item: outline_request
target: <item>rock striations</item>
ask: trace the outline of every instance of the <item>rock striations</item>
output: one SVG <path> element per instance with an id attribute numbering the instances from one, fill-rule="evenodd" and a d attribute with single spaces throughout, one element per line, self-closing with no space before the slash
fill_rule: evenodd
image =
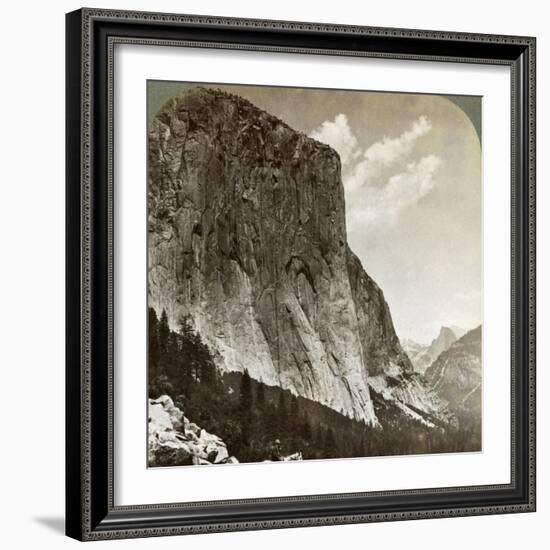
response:
<path id="1" fill-rule="evenodd" d="M 340 159 L 334 150 L 304 135 L 240 97 L 215 90 L 196 87 L 169 100 L 156 116 L 150 129 L 148 214 L 149 248 L 149 304 L 159 313 L 165 308 L 172 328 L 177 328 L 181 316 L 188 316 L 214 354 L 219 368 L 224 371 L 248 371 L 252 377 L 269 385 L 276 385 L 372 425 L 377 425 L 368 379 L 388 372 L 411 373 L 413 367 L 400 345 L 382 292 L 347 245 L 343 186 L 340 174 Z"/>

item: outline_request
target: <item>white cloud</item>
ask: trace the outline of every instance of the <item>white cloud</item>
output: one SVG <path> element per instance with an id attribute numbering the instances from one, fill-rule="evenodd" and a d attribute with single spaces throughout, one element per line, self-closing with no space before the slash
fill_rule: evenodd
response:
<path id="1" fill-rule="evenodd" d="M 431 129 L 431 124 L 426 116 L 421 116 L 412 124 L 411 128 L 402 133 L 399 137 L 395 138 L 384 137 L 382 141 L 373 144 L 364 152 L 364 158 L 370 163 L 377 163 L 383 166 L 389 166 L 402 159 L 411 152 L 418 138 L 427 134 Z"/>
<path id="2" fill-rule="evenodd" d="M 412 158 L 417 141 L 430 132 L 433 126 L 426 116 L 421 116 L 397 137 L 385 137 L 362 151 L 345 114 L 338 114 L 333 121 L 325 121 L 311 133 L 310 137 L 329 145 L 339 153 L 342 164 L 342 176 L 346 194 L 348 229 L 364 229 L 366 225 L 377 225 L 394 222 L 403 210 L 414 205 L 431 192 L 435 185 L 435 174 L 441 162 L 435 155 L 427 155 L 417 159 Z"/>
<path id="3" fill-rule="evenodd" d="M 434 176 L 441 162 L 439 158 L 434 155 L 427 155 L 416 161 L 409 162 L 403 171 L 393 175 L 381 186 L 366 186 L 347 191 L 348 223 L 349 227 L 370 225 L 384 223 L 393 223 L 403 210 L 416 204 L 431 192 L 435 185 Z"/>
<path id="4" fill-rule="evenodd" d="M 391 177 L 384 189 L 384 194 L 388 200 L 400 204 L 416 203 L 419 200 L 427 195 L 433 188 L 435 184 L 434 175 L 441 162 L 439 158 L 434 155 L 423 156 L 419 161 L 414 161 L 408 164 L 405 171 L 397 174 Z"/>
<path id="5" fill-rule="evenodd" d="M 359 157 L 361 153 L 358 147 L 358 142 L 349 125 L 347 116 L 344 114 L 338 114 L 333 121 L 325 121 L 316 129 L 311 132 L 310 137 L 314 139 L 330 146 L 338 152 L 343 167 L 348 166 L 351 162 Z"/>

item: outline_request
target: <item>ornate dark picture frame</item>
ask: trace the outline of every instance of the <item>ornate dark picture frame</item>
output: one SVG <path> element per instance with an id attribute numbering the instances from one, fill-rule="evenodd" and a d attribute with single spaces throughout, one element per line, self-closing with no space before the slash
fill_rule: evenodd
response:
<path id="1" fill-rule="evenodd" d="M 535 511 L 535 38 L 473 34 L 150 13 L 83 9 L 67 14 L 66 57 L 67 70 L 66 185 L 66 264 L 66 534 L 80 540 L 92 540 L 254 529 L 261 529 Z M 113 190 L 113 48 L 115 43 L 191 46 L 367 57 L 507 65 L 512 73 L 511 135 L 512 261 L 512 307 L 511 484 L 501 485 L 322 495 L 197 503 L 149 504 L 128 507 L 115 507 L 113 495 L 113 323 Z"/>

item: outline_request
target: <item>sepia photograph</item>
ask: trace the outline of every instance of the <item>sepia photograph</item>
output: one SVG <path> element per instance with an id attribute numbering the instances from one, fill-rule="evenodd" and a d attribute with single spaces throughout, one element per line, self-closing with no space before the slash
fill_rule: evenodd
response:
<path id="1" fill-rule="evenodd" d="M 380 545 L 446 540 L 463 549 L 472 537 L 464 522 L 476 522 L 476 540 L 520 548 L 526 532 L 536 532 L 537 489 L 536 462 L 537 299 L 536 140 L 537 25 L 507 29 L 477 5 L 474 29 L 470 10 L 455 10 L 447 24 L 437 10 L 418 10 L 403 2 L 403 11 L 338 7 L 313 21 L 278 4 L 256 13 L 243 6 L 235 18 L 230 9 L 180 13 L 86 7 L 66 13 L 65 118 L 52 111 L 66 145 L 66 164 L 58 163 L 59 142 L 41 115 L 23 129 L 45 127 L 53 149 L 46 153 L 65 175 L 65 400 L 51 399 L 55 389 L 33 384 L 65 413 L 65 533 L 78 541 L 151 538 L 152 543 L 171 536 L 209 534 L 205 542 L 235 531 L 264 531 L 252 546 L 286 546 L 309 527 L 367 529 Z M 454 521 L 433 522 L 434 537 L 411 536 L 409 525 L 440 517 Z M 304 544 L 318 548 L 342 543 L 339 533 L 330 541 L 313 528 Z M 59 94 L 46 85 L 44 105 L 61 105 Z M 59 226 L 63 216 L 53 216 L 49 201 L 40 201 L 41 210 Z M 13 89 L 37 91 L 35 70 L 28 84 Z M 404 526 L 400 539 L 386 521 Z M 58 386 L 59 379 L 48 372 L 43 378 Z M 502 529 L 482 527 L 485 522 L 498 522 Z M 60 461 L 46 453 L 56 472 Z M 36 264 L 35 245 L 27 255 Z"/>
<path id="2" fill-rule="evenodd" d="M 147 84 L 147 229 L 148 433 L 147 466 L 166 467 L 471 452 L 482 452 L 482 232 L 481 97 L 369 91 L 219 84 L 149 80 Z"/>

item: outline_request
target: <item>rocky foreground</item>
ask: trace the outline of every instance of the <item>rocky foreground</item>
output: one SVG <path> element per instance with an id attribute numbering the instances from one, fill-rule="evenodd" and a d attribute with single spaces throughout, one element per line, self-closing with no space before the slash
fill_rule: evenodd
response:
<path id="1" fill-rule="evenodd" d="M 237 459 L 229 455 L 226 445 L 221 438 L 204 430 L 187 419 L 179 408 L 175 406 L 172 399 L 167 394 L 155 399 L 149 399 L 148 444 L 148 460 L 149 466 L 163 466 L 238 463 Z"/>
<path id="2" fill-rule="evenodd" d="M 222 464 L 235 464 L 239 462 L 237 458 L 229 454 L 226 443 L 218 436 L 208 432 L 189 420 L 179 408 L 175 406 L 173 401 L 167 394 L 155 399 L 149 399 L 148 406 L 148 463 L 150 467 Z M 300 451 L 286 456 L 282 456 L 277 460 L 284 461 L 303 460 Z"/>

